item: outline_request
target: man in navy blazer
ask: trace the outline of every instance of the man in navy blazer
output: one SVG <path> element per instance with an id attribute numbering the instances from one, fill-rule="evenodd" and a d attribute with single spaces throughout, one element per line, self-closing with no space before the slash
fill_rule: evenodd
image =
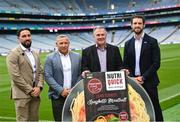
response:
<path id="1" fill-rule="evenodd" d="M 142 85 L 149 95 L 151 99 L 154 106 L 155 111 L 156 121 L 163 121 L 163 118 L 161 108 L 159 103 L 157 87 L 159 83 L 159 79 L 157 74 L 157 70 L 160 68 L 160 48 L 159 48 L 157 40 L 143 32 L 143 30 L 145 26 L 145 20 L 143 16 L 133 16 L 131 20 L 131 26 L 132 30 L 134 33 L 134 37 L 133 37 L 125 43 L 124 54 L 124 68 L 128 69 L 130 73 L 130 76 L 135 77 L 135 79 L 138 83 Z"/>
<path id="2" fill-rule="evenodd" d="M 84 77 L 85 74 L 89 72 L 100 72 L 113 71 L 117 71 L 121 69 L 122 67 L 122 59 L 120 53 L 119 48 L 116 46 L 111 45 L 106 42 L 107 32 L 105 28 L 100 26 L 99 26 L 94 29 L 93 33 L 96 43 L 96 44 L 91 46 L 87 48 L 82 51 L 82 64 L 82 76 Z"/>
<path id="3" fill-rule="evenodd" d="M 45 80 L 49 86 L 49 98 L 50 98 L 52 103 L 52 107 L 54 119 L 56 121 L 61 121 L 62 111 L 65 99 L 71 90 L 72 87 L 80 80 L 81 72 L 81 59 L 80 55 L 69 50 L 69 46 L 70 42 L 68 37 L 65 35 L 58 35 L 56 39 L 56 45 L 58 49 L 59 50 L 47 56 L 44 67 Z"/>

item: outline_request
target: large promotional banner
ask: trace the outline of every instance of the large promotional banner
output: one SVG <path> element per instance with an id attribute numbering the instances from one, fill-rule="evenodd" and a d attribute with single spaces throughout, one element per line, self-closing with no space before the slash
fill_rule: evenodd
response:
<path id="1" fill-rule="evenodd" d="M 152 103 L 148 95 L 142 86 L 138 84 L 134 79 L 130 77 L 125 75 L 124 71 L 116 71 L 114 72 L 94 72 L 87 75 L 85 79 L 83 79 L 77 83 L 71 91 L 67 98 L 64 104 L 62 116 L 62 121 L 82 122 L 91 121 L 98 122 L 98 121 L 102 122 L 121 121 L 147 122 L 155 121 L 155 117 L 154 110 Z"/>
<path id="2" fill-rule="evenodd" d="M 85 109 L 87 114 L 86 115 L 86 121 L 99 121 L 103 120 L 112 121 L 123 121 L 132 120 L 130 119 L 129 102 L 127 84 L 124 71 L 117 71 L 115 72 L 104 72 L 92 73 L 88 74 L 84 80 L 84 84 L 85 104 Z"/>

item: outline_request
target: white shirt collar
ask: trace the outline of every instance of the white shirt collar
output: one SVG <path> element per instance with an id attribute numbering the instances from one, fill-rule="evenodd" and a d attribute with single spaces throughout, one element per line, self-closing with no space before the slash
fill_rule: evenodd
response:
<path id="1" fill-rule="evenodd" d="M 65 55 L 58 51 L 59 55 L 62 56 L 69 56 L 69 50 L 68 53 Z"/>

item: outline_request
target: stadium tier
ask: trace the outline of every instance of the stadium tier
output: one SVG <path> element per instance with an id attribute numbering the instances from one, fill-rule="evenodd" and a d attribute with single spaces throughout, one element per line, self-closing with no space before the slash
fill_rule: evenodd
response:
<path id="1" fill-rule="evenodd" d="M 180 30 L 179 26 L 166 26 L 164 27 L 148 28 L 144 31 L 152 36 L 157 38 L 159 43 L 167 44 L 170 43 L 180 43 Z M 32 36 L 33 42 L 32 46 L 35 50 L 36 49 L 43 51 L 53 51 L 55 48 L 55 39 L 58 34 L 58 33 L 54 34 L 33 34 Z M 71 49 L 82 49 L 94 44 L 94 40 L 92 34 L 92 32 L 75 32 L 71 33 L 65 33 L 69 36 L 71 40 Z M 112 44 L 117 45 L 121 47 L 123 47 L 125 42 L 131 38 L 132 38 L 133 35 L 130 29 L 122 29 L 124 30 L 108 31 L 107 41 Z M 17 46 L 17 39 L 16 35 L 8 34 L 1 34 L 0 37 L 0 45 L 1 43 L 0 49 L 0 53 L 4 53 Z M 113 34 L 114 32 L 114 37 L 112 36 Z"/>
<path id="2" fill-rule="evenodd" d="M 180 1 L 176 0 L 129 0 L 123 1 L 125 0 L 95 0 L 97 1 L 91 0 L 30 0 L 32 1 L 26 0 L 4 0 L 6 1 L 1 1 L 0 10 L 5 11 L 12 11 L 26 13 L 26 12 L 33 13 L 39 13 L 50 14 L 54 13 L 69 14 L 83 14 L 88 13 L 86 14 L 93 13 L 98 13 L 117 12 L 133 11 L 140 10 L 144 10 L 158 7 L 171 6 L 175 5 L 180 4 Z"/>
<path id="3" fill-rule="evenodd" d="M 97 1 L 89 0 L 26 0 L 5 0 L 1 1 L 0 8 L 0 31 L 1 29 L 0 40 L 1 45 L 0 48 L 0 53 L 7 52 L 17 45 L 17 38 L 15 34 L 18 29 L 26 27 L 30 28 L 33 32 L 33 48 L 38 49 L 42 51 L 51 51 L 55 49 L 55 38 L 58 34 L 67 33 L 71 40 L 71 49 L 81 49 L 93 44 L 94 40 L 92 34 L 92 29 L 96 26 L 104 26 L 108 29 L 108 34 L 107 39 L 109 43 L 123 47 L 125 42 L 133 36 L 132 32 L 130 28 L 130 19 L 132 15 L 137 14 L 144 15 L 146 19 L 146 27 L 145 31 L 149 34 L 157 38 L 159 43 L 180 43 L 179 37 L 180 29 L 179 31 L 180 17 L 180 1 L 176 0 L 129 0 L 125 1 L 119 0 L 95 0 Z"/>

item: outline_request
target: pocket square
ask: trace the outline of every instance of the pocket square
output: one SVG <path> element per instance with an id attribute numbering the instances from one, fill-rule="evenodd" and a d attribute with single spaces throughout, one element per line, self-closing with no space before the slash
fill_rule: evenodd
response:
<path id="1" fill-rule="evenodd" d="M 146 41 L 143 43 L 148 43 Z"/>

